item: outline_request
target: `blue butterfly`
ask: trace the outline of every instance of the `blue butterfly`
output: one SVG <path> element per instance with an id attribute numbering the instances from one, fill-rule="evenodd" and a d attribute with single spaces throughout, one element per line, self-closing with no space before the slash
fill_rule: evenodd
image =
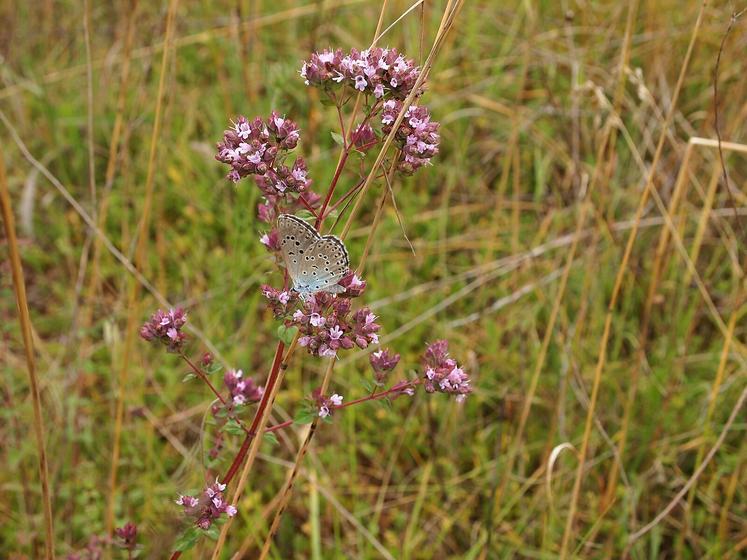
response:
<path id="1" fill-rule="evenodd" d="M 346 275 L 349 269 L 349 255 L 343 243 L 338 237 L 331 235 L 322 236 L 312 227 L 301 219 L 289 214 L 281 214 L 278 219 L 278 229 L 282 255 L 293 287 L 303 298 L 317 292 L 340 293 L 346 289 L 337 283 Z"/>

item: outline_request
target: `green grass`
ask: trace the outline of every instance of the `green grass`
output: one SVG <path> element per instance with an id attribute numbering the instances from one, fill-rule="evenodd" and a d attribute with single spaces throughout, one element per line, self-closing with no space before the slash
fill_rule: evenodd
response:
<path id="1" fill-rule="evenodd" d="M 627 14 L 624 2 L 480 1 L 466 3 L 433 69 L 424 101 L 442 124 L 441 152 L 430 167 L 394 186 L 413 256 L 391 206 L 387 207 L 367 261 L 365 304 L 372 304 L 402 361 L 395 375 L 410 375 L 426 342 L 443 337 L 473 378 L 475 392 L 462 407 L 441 393 L 349 408 L 318 429 L 275 541 L 273 558 L 380 558 L 374 540 L 396 558 L 553 558 L 559 556 L 577 467 L 572 450 L 560 453 L 547 488 L 548 456 L 564 441 L 580 450 L 608 303 L 700 3 L 642 0 L 636 15 L 619 116 L 624 129 L 599 161 L 598 151 L 615 93 Z M 670 503 L 717 439 L 747 381 L 745 269 L 747 165 L 743 151 L 724 150 L 734 199 L 719 182 L 709 210 L 706 193 L 722 172 L 714 147 L 692 147 L 681 203 L 673 213 L 682 247 L 693 259 L 699 277 L 693 280 L 674 239 L 657 259 L 656 248 L 666 224 L 653 200 L 647 204 L 615 307 L 568 552 L 584 558 L 737 558 L 747 550 L 747 480 L 744 409 L 698 481 L 689 509 L 686 499 L 628 551 L 627 539 Z M 264 380 L 276 346 L 276 326 L 258 291 L 260 284 L 280 280 L 258 239 L 257 189 L 247 181 L 233 187 L 211 154 L 228 121 L 237 114 L 265 115 L 275 108 L 301 124 L 299 151 L 307 159 L 317 190 L 324 190 L 337 163 L 336 113 L 321 105 L 297 74 L 300 64 L 313 48 L 367 46 L 373 36 L 380 2 L 242 2 L 202 3 L 182 1 L 178 7 L 154 180 L 154 204 L 143 274 L 168 301 L 188 305 L 191 321 L 229 364 Z M 85 221 L 23 156 L 8 127 L 0 126 L 0 139 L 16 217 L 41 381 L 58 556 L 63 557 L 105 531 L 117 378 L 123 358 L 130 272 L 103 247 L 94 283 Z M 5 3 L 0 6 L 0 108 L 29 150 L 90 213 L 83 2 Z M 131 351 L 115 515 L 117 524 L 138 523 L 144 558 L 165 558 L 181 527 L 174 497 L 205 482 L 201 432 L 210 394 L 195 381 L 185 384 L 182 363 L 137 339 Z M 3 376 L 0 434 L 0 557 L 42 558 L 44 530 L 27 374 L 8 261 L 0 261 L 0 366 Z M 122 141 L 103 232 L 129 258 L 142 209 L 167 3 L 138 3 L 132 65 L 125 87 Z M 716 56 L 731 13 L 728 3 L 708 6 L 652 184 L 669 206 L 689 137 L 714 138 L 713 74 Z M 115 119 L 129 3 L 92 3 L 94 159 L 98 200 L 105 196 L 104 180 Z M 300 445 L 296 428 L 279 433 L 279 445 L 264 444 L 224 550 L 225 559 L 245 545 L 249 559 L 259 551 L 273 516 L 272 504 Z M 740 19 L 726 42 L 719 73 L 721 135 L 730 142 L 744 142 L 745 74 L 742 69 L 745 22 Z M 602 173 L 589 197 L 590 210 L 561 302 L 522 438 L 515 435 L 561 279 L 542 280 L 565 265 L 585 191 L 596 171 Z M 380 40 L 423 61 L 434 36 L 445 2 L 415 9 Z M 322 382 L 323 363 L 300 352 L 293 357 L 273 414 L 276 422 L 292 418 L 304 397 Z M 352 351 L 337 366 L 331 387 L 349 400 L 362 396 L 371 373 L 366 355 Z M 363 251 L 381 185 L 375 183 L 346 242 L 354 264 Z M 238 5 L 258 18 L 244 81 L 235 17 Z M 707 411 L 726 338 L 694 281 L 700 278 L 725 326 L 735 325 L 711 416 Z M 640 370 L 619 477 L 608 490 L 634 369 Z M 640 333 L 656 264 L 660 264 L 646 336 Z M 142 289 L 138 322 L 161 304 Z M 385 28 L 411 5 L 392 0 L 385 11 Z M 224 471 L 240 441 L 233 436 L 216 468 Z M 212 545 L 204 541 L 187 557 L 206 558 Z M 432 312 L 454 293 L 453 303 Z M 206 342 L 193 340 L 195 355 Z"/>

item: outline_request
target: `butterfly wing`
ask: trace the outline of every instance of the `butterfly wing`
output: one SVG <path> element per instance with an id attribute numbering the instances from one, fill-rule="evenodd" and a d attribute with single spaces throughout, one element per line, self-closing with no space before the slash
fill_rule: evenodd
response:
<path id="1" fill-rule="evenodd" d="M 300 269 L 303 263 L 304 256 L 308 254 L 308 250 L 321 238 L 314 228 L 301 219 L 289 214 L 281 214 L 278 219 L 278 230 L 280 241 L 281 252 L 289 275 L 295 286 L 300 275 Z"/>
<path id="2" fill-rule="evenodd" d="M 344 290 L 338 283 L 349 270 L 349 257 L 343 242 L 335 236 L 325 235 L 318 240 L 304 253 L 299 273 L 299 277 L 296 286 L 298 291 L 309 293 L 324 291 L 331 293 L 338 293 Z"/>
<path id="3" fill-rule="evenodd" d="M 303 220 L 291 215 L 283 214 L 278 217 L 278 229 L 282 253 L 289 276 L 295 289 L 303 295 L 323 291 L 331 293 L 339 293 L 345 290 L 338 283 L 349 270 L 349 256 L 343 242 L 335 236 L 330 235 L 320 236 L 316 230 Z"/>

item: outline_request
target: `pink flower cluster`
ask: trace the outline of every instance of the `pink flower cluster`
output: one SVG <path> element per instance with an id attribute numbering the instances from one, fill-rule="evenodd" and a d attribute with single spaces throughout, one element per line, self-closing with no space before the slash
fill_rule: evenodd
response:
<path id="1" fill-rule="evenodd" d="M 180 495 L 175 503 L 183 507 L 186 515 L 196 518 L 195 524 L 200 528 L 204 530 L 209 529 L 213 522 L 224 514 L 232 518 L 237 512 L 236 507 L 226 502 L 223 493 L 226 488 L 226 484 L 222 484 L 216 479 L 214 483 L 207 486 L 205 490 L 199 498 L 187 495 Z"/>
<path id="2" fill-rule="evenodd" d="M 356 149 L 361 153 L 365 153 L 379 142 L 379 138 L 371 126 L 367 123 L 361 123 L 355 128 L 351 138 Z"/>
<path id="3" fill-rule="evenodd" d="M 312 54 L 309 60 L 303 63 L 300 73 L 307 85 L 319 86 L 331 90 L 339 86 L 347 86 L 361 92 L 372 95 L 377 99 L 388 97 L 403 99 L 412 91 L 419 74 L 419 69 L 412 59 L 407 59 L 395 49 L 377 47 L 361 51 L 354 49 L 347 55 L 340 48 L 333 51 L 327 49 Z"/>
<path id="4" fill-rule="evenodd" d="M 271 141 L 270 132 L 267 124 L 257 116 L 251 123 L 241 114 L 231 128 L 225 131 L 223 141 L 217 144 L 217 150 L 216 159 L 231 166 L 231 170 L 227 178 L 237 183 L 241 178 L 251 175 L 264 175 L 273 163 L 278 153 L 278 143 Z M 272 115 L 268 122 L 272 121 Z"/>
<path id="5" fill-rule="evenodd" d="M 337 283 L 346 290 L 337 297 L 345 297 L 352 298 L 361 296 L 366 288 L 366 282 L 359 277 L 355 273 L 351 271 Z"/>
<path id="6" fill-rule="evenodd" d="M 135 524 L 129 522 L 122 527 L 120 527 L 115 529 L 115 534 L 121 541 L 117 544 L 122 548 L 133 551 L 136 547 L 137 527 Z"/>
<path id="7" fill-rule="evenodd" d="M 321 397 L 319 400 L 319 405 L 318 416 L 321 418 L 325 418 L 331 415 L 332 410 L 341 406 L 343 400 L 343 396 L 335 393 L 330 397 Z"/>
<path id="8" fill-rule="evenodd" d="M 440 138 L 438 131 L 440 124 L 435 121 L 431 121 L 428 109 L 424 106 L 411 105 L 407 110 L 404 118 L 395 135 L 395 141 L 402 151 L 402 158 L 398 165 L 398 170 L 406 174 L 411 174 L 416 170 L 424 165 L 429 164 L 432 157 L 437 154 Z M 382 131 L 387 135 L 390 131 L 403 105 L 400 101 L 390 100 L 383 103 L 382 120 Z"/>
<path id="9" fill-rule="evenodd" d="M 458 402 L 462 402 L 471 391 L 470 380 L 468 376 L 448 354 L 448 342 L 444 340 L 439 340 L 428 345 L 422 359 L 423 371 L 423 383 L 427 392 L 432 393 L 437 391 L 456 395 Z"/>
<path id="10" fill-rule="evenodd" d="M 258 215 L 261 220 L 271 224 L 277 216 L 282 203 L 286 211 L 292 211 L 302 207 L 313 207 L 319 204 L 320 196 L 310 191 L 311 182 L 305 161 L 300 156 L 289 166 L 284 164 L 284 160 L 290 150 L 297 146 L 299 139 L 299 129 L 295 122 L 273 111 L 267 119 L 256 117 L 251 122 L 245 116 L 238 116 L 232 127 L 224 132 L 223 140 L 217 144 L 217 160 L 230 166 L 231 170 L 226 177 L 235 183 L 247 176 L 254 176 L 257 184 L 265 197 L 264 201 L 258 205 Z"/>
<path id="11" fill-rule="evenodd" d="M 380 349 L 369 354 L 369 360 L 374 372 L 374 374 L 377 384 L 382 385 L 389 371 L 393 370 L 396 367 L 400 360 L 400 354 L 392 354 L 389 349 Z"/>
<path id="12" fill-rule="evenodd" d="M 277 197 L 282 196 L 288 193 L 301 193 L 307 190 L 312 181 L 308 178 L 308 172 L 306 164 L 302 157 L 298 157 L 290 168 L 281 164 L 270 169 L 263 175 L 259 175 L 254 179 L 265 196 Z"/>
<path id="13" fill-rule="evenodd" d="M 304 302 L 304 306 L 293 314 L 290 324 L 298 327 L 301 333 L 299 344 L 307 349 L 313 355 L 324 357 L 335 357 L 340 349 L 349 349 L 357 346 L 362 349 L 371 344 L 377 344 L 380 325 L 376 323 L 377 317 L 369 309 L 364 307 L 351 314 L 351 302 L 349 298 L 333 296 L 322 291 L 311 296 Z"/>
<path id="14" fill-rule="evenodd" d="M 244 378 L 242 370 L 228 370 L 224 376 L 224 382 L 230 393 L 232 401 L 234 405 L 241 405 L 249 403 L 258 402 L 264 393 L 264 388 L 257 385 L 252 378 Z"/>
<path id="15" fill-rule="evenodd" d="M 260 289 L 262 294 L 268 301 L 273 311 L 274 317 L 282 317 L 288 314 L 290 306 L 298 300 L 298 294 L 294 291 L 290 290 L 286 291 L 279 290 L 268 285 L 262 285 Z"/>
<path id="16" fill-rule="evenodd" d="M 151 316 L 150 320 L 143 325 L 140 330 L 140 336 L 145 340 L 151 342 L 160 342 L 166 345 L 169 352 L 177 353 L 181 351 L 186 340 L 186 336 L 182 331 L 183 326 L 186 324 L 187 316 L 183 309 L 177 307 L 166 312 L 160 309 Z"/>

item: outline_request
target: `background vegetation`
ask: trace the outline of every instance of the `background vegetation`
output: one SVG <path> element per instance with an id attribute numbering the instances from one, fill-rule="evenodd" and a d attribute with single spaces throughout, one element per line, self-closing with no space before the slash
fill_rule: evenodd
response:
<path id="1" fill-rule="evenodd" d="M 713 85 L 717 54 L 734 6 L 729 2 L 701 3 L 666 0 L 599 1 L 466 1 L 432 71 L 426 102 L 442 125 L 441 151 L 434 166 L 397 185 L 397 203 L 416 255 L 409 249 L 390 204 L 368 259 L 366 301 L 380 314 L 386 338 L 403 356 L 398 376 L 413 370 L 426 341 L 444 337 L 472 377 L 476 392 L 461 406 L 442 394 L 348 408 L 317 433 L 273 550 L 274 558 L 379 558 L 384 548 L 394 558 L 552 558 L 565 553 L 587 558 L 738 558 L 747 549 L 746 409 L 722 432 L 747 382 L 744 266 L 747 220 L 745 21 L 737 21 L 725 42 L 719 72 L 720 122 L 732 193 L 728 195 L 715 143 Z M 297 75 L 301 62 L 315 48 L 369 45 L 382 4 L 377 0 L 180 2 L 174 18 L 174 48 L 167 65 L 153 179 L 154 200 L 142 271 L 147 282 L 133 307 L 127 302 L 133 275 L 87 227 L 78 209 L 97 217 L 110 244 L 132 260 L 143 205 L 163 46 L 167 2 L 10 2 L 0 7 L 0 138 L 25 273 L 41 391 L 58 555 L 64 556 L 106 531 L 117 395 L 125 397 L 113 518 L 138 523 L 144 558 L 166 557 L 180 526 L 175 494 L 203 484 L 201 431 L 210 396 L 197 382 L 183 383 L 183 366 L 141 341 L 127 342 L 128 333 L 165 300 L 188 307 L 191 324 L 199 328 L 193 349 L 213 348 L 231 366 L 264 379 L 273 353 L 276 326 L 258 291 L 274 267 L 258 240 L 257 189 L 246 181 L 233 188 L 212 152 L 231 116 L 267 115 L 274 107 L 300 123 L 302 152 L 318 185 L 329 182 L 337 160 L 336 116 Z M 8 260 L 0 262 L 0 365 L 3 374 L 0 434 L 0 557 L 42 558 L 44 531 L 28 377 Z M 298 428 L 265 445 L 225 549 L 252 557 L 264 538 L 276 498 L 299 443 Z M 429 0 L 399 21 L 381 41 L 423 61 L 446 2 Z M 321 361 L 297 354 L 273 412 L 276 421 L 292 418 L 301 399 L 319 384 Z M 361 395 L 370 371 L 365 354 L 359 352 L 339 365 L 332 386 L 349 399 Z M 682 500 L 633 545 L 629 538 L 665 508 L 716 445 L 720 447 Z M 354 263 L 362 252 L 375 202 L 373 194 L 347 243 Z M 386 2 L 385 27 L 407 10 L 410 2 Z M 190 554 L 200 559 L 211 549 L 207 541 Z"/>

